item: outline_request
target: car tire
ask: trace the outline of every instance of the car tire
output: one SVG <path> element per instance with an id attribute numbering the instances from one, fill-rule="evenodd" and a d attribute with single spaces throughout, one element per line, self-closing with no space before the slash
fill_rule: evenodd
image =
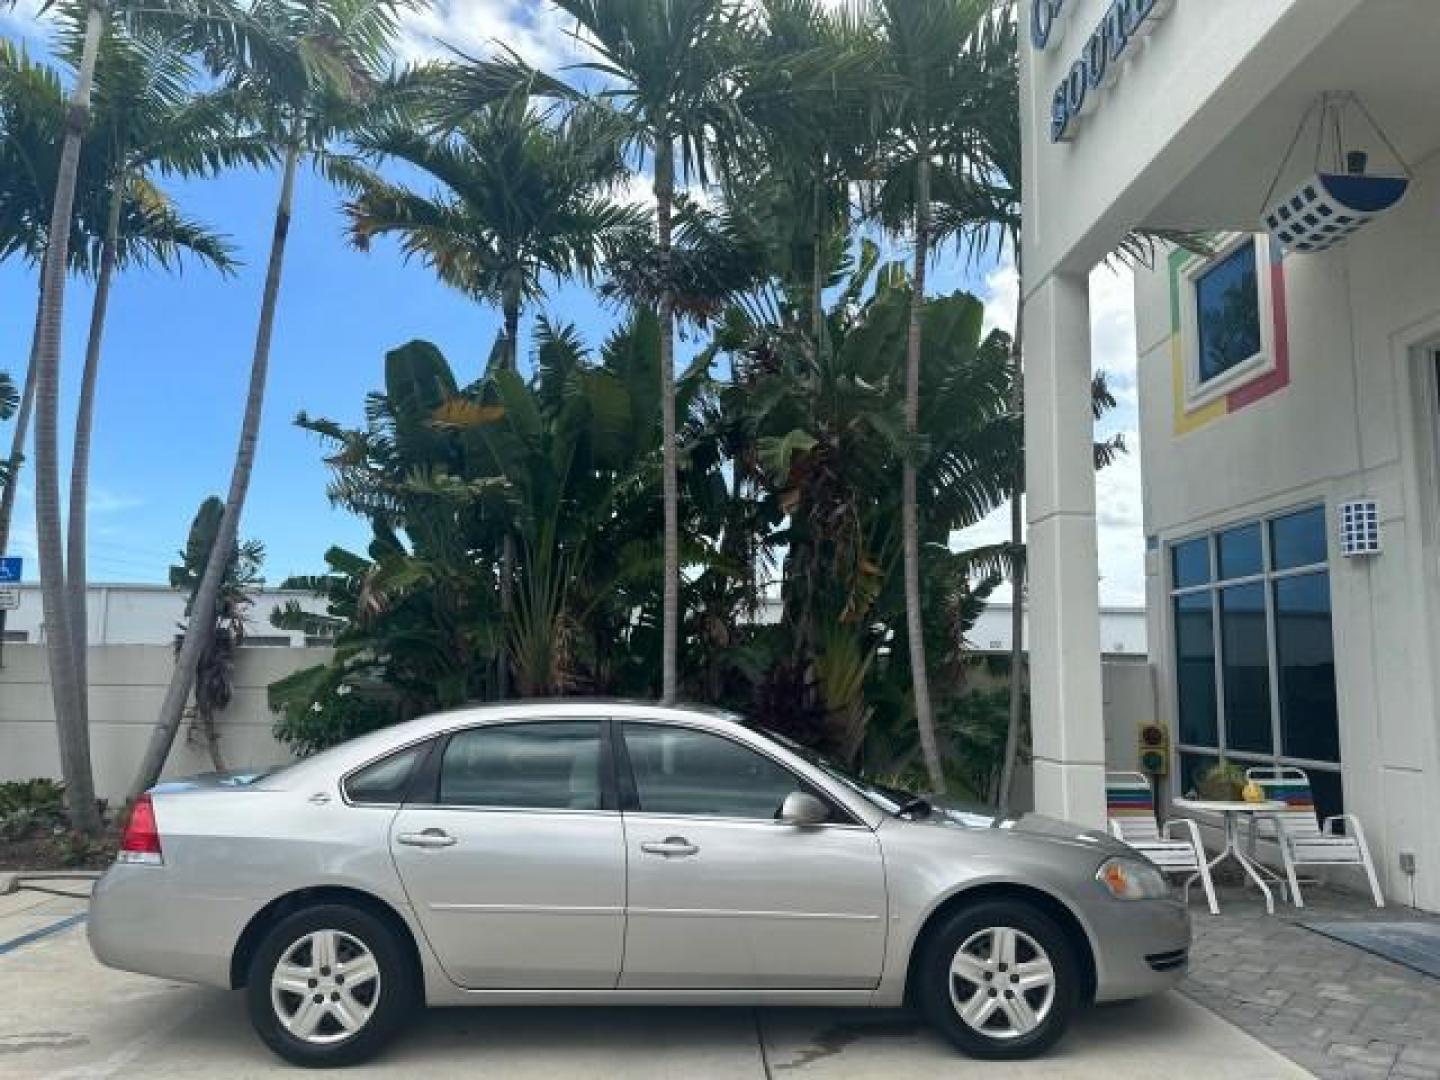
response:
<path id="1" fill-rule="evenodd" d="M 412 1011 L 418 996 L 418 982 L 413 963 L 398 934 L 383 920 L 365 910 L 340 904 L 326 904 L 300 910 L 279 921 L 266 933 L 251 959 L 247 984 L 247 1006 L 254 1029 L 269 1048 L 289 1063 L 306 1067 L 337 1067 L 355 1064 L 370 1058 L 392 1039 Z"/>
<path id="2" fill-rule="evenodd" d="M 981 901 L 957 910 L 931 935 L 921 960 L 916 987 L 917 1003 L 931 1024 L 967 1055 L 992 1061 L 1031 1058 L 1045 1052 L 1062 1037 L 1081 999 L 1081 972 L 1072 942 L 1056 921 L 1036 906 L 1020 901 Z"/>

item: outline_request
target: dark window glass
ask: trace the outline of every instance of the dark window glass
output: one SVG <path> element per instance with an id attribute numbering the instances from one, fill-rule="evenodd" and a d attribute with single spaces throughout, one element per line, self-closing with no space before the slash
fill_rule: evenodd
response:
<path id="1" fill-rule="evenodd" d="M 1215 662 L 1211 593 L 1203 592 L 1177 598 L 1175 602 L 1179 720 L 1180 741 L 1189 745 L 1217 746 Z"/>
<path id="2" fill-rule="evenodd" d="M 451 737 L 441 765 L 439 801 L 446 805 L 539 809 L 601 810 L 601 738 L 599 721 L 581 720 L 503 724 L 466 730 Z"/>
<path id="3" fill-rule="evenodd" d="M 1198 794 L 1198 782 L 1207 770 L 1218 763 L 1218 756 L 1182 752 L 1179 756 L 1180 773 L 1179 778 L 1179 790 L 1182 795 L 1189 796 Z"/>
<path id="4" fill-rule="evenodd" d="M 1200 538 L 1172 546 L 1172 560 L 1174 587 L 1184 588 L 1208 583 L 1211 579 L 1208 538 Z"/>
<path id="5" fill-rule="evenodd" d="M 1262 535 L 1260 524 L 1251 524 L 1219 534 L 1218 541 L 1219 575 L 1221 579 L 1231 579 L 1259 575 L 1263 570 Z"/>
<path id="6" fill-rule="evenodd" d="M 1226 735 L 1228 749 L 1273 754 L 1273 735 L 1271 723 L 1267 637 L 1263 584 L 1255 583 L 1220 590 L 1221 629 L 1224 676 Z"/>
<path id="7" fill-rule="evenodd" d="M 1306 771 L 1310 779 L 1317 811 L 1322 821 L 1327 817 L 1344 813 L 1344 805 L 1341 773 L 1311 769 Z"/>
<path id="8" fill-rule="evenodd" d="M 1273 569 L 1282 570 L 1321 564 L 1328 562 L 1326 516 L 1323 505 L 1275 519 L 1270 523 Z"/>
<path id="9" fill-rule="evenodd" d="M 1278 580 L 1274 584 L 1277 656 L 1284 755 L 1319 761 L 1339 762 L 1340 756 L 1334 650 L 1331 617 L 1331 603 L 1328 573 L 1316 573 Z"/>
<path id="10" fill-rule="evenodd" d="M 760 819 L 774 819 L 787 795 L 803 787 L 794 775 L 765 756 L 724 737 L 688 728 L 626 723 L 623 728 L 625 743 L 636 785 L 640 811 L 648 813 L 694 815 Z"/>
<path id="11" fill-rule="evenodd" d="M 398 752 L 363 768 L 344 781 L 345 795 L 351 802 L 373 804 L 399 804 L 404 800 L 408 786 L 417 765 L 431 746 L 428 742 Z"/>
<path id="12" fill-rule="evenodd" d="M 1196 279 L 1196 294 L 1200 383 L 1207 382 L 1255 356 L 1262 348 L 1256 244 L 1251 240 L 1216 263 Z"/>

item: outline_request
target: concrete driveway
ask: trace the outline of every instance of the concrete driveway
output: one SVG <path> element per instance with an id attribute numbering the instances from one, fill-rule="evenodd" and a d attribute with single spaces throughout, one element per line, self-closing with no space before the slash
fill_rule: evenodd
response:
<path id="1" fill-rule="evenodd" d="M 1208 1011 L 1175 993 L 1154 1001 L 1096 1009 L 1080 1020 L 1056 1053 L 1037 1063 L 979 1064 L 960 1057 L 907 1014 L 858 1010 L 644 1009 L 639 1008 L 430 1010 L 382 1059 L 345 1076 L 423 1078 L 469 1076 L 524 1080 L 853 1080 L 903 1077 L 1074 1080 L 1180 1080 L 1240 1075 L 1249 1080 L 1279 1080 L 1310 1075 Z M 84 902 L 24 892 L 0 898 L 0 1077 L 93 1080 L 144 1075 L 147 1079 L 295 1075 L 266 1051 L 249 1030 L 241 995 L 109 971 L 93 961 L 84 938 Z"/>

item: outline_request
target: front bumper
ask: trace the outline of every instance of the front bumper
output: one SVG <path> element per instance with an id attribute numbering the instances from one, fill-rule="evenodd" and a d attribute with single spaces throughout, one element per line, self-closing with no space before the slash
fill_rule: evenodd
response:
<path id="1" fill-rule="evenodd" d="M 1106 900 L 1089 906 L 1086 911 L 1096 946 L 1096 1002 L 1121 1001 L 1159 993 L 1172 988 L 1183 979 L 1187 971 L 1192 934 L 1188 909 L 1176 900 L 1124 901 Z"/>

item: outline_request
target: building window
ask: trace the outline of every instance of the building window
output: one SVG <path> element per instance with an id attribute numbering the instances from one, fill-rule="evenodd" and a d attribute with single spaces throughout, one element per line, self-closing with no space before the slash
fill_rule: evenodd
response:
<path id="1" fill-rule="evenodd" d="M 1270 269 L 1271 255 L 1268 237 L 1240 234 L 1222 242 L 1213 256 L 1193 258 L 1181 271 L 1181 323 L 1186 361 L 1186 403 L 1189 408 L 1198 408 L 1250 381 L 1274 370 L 1274 315 Z"/>
<path id="2" fill-rule="evenodd" d="M 1223 758 L 1243 767 L 1276 764 L 1300 766 L 1310 774 L 1320 812 L 1326 815 L 1341 812 L 1340 747 L 1325 508 L 1321 506 L 1281 515 L 1170 545 L 1180 792 L 1192 790 L 1204 770 Z"/>
<path id="3" fill-rule="evenodd" d="M 246 634 L 242 641 L 243 647 L 258 647 L 287 648 L 291 646 L 291 639 L 289 635 L 256 635 Z"/>
<path id="4" fill-rule="evenodd" d="M 1215 262 L 1195 278 L 1195 298 L 1197 319 L 1199 379 L 1205 383 L 1254 358 L 1262 350 L 1256 242 L 1252 239 L 1244 242 L 1229 254 Z"/>

